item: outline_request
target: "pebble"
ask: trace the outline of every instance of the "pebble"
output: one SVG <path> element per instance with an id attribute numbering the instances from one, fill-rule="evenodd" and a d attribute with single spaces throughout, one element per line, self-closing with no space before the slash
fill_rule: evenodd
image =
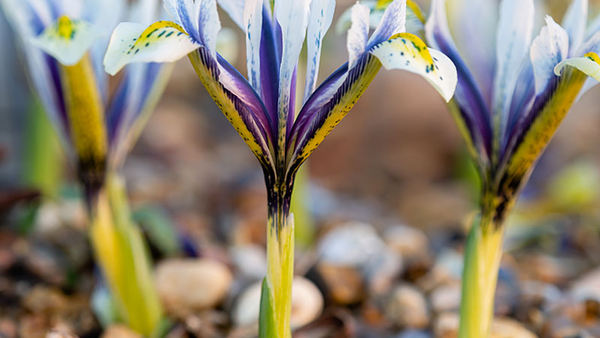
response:
<path id="1" fill-rule="evenodd" d="M 488 338 L 537 338 L 537 336 L 528 330 L 515 320 L 504 318 L 494 318 L 492 325 L 490 337 Z M 459 324 L 460 320 L 459 314 L 455 312 L 446 312 L 440 315 L 439 315 L 434 325 L 434 334 L 435 338 L 454 338 L 458 337 Z"/>
<path id="2" fill-rule="evenodd" d="M 133 331 L 127 327 L 123 325 L 112 325 L 105 330 L 102 336 L 102 338 L 143 338 L 141 335 Z"/>
<path id="3" fill-rule="evenodd" d="M 403 225 L 395 225 L 385 230 L 382 236 L 388 247 L 401 255 L 404 259 L 409 260 L 418 259 L 425 256 L 425 257 L 429 255 L 429 240 L 423 231 L 415 228 Z"/>
<path id="4" fill-rule="evenodd" d="M 417 329 L 422 329 L 428 326 L 430 319 L 429 311 L 426 299 L 422 292 L 415 287 L 410 285 L 400 285 L 395 288 L 387 304 L 386 313 L 390 320 L 399 327 L 403 327 Z"/>
<path id="5" fill-rule="evenodd" d="M 334 302 L 340 305 L 346 305 L 358 303 L 365 298 L 365 284 L 362 276 L 355 267 L 333 265 L 325 263 L 318 263 L 317 269 L 326 286 L 327 296 Z"/>
<path id="6" fill-rule="evenodd" d="M 592 300 L 600 303 L 600 267 L 584 275 L 575 281 L 571 286 L 570 295 L 576 299 L 581 301 Z"/>
<path id="7" fill-rule="evenodd" d="M 229 290 L 233 278 L 231 273 L 225 265 L 217 261 L 205 259 L 169 259 L 159 263 L 157 267 L 155 277 L 157 290 L 164 306 L 169 313 L 179 317 L 185 317 L 191 313 L 216 306 L 223 300 Z"/>
<path id="8" fill-rule="evenodd" d="M 255 281 L 263 279 L 267 272 L 267 261 L 265 249 L 263 247 L 255 245 L 244 245 L 231 248 L 230 253 L 231 260 L 235 268 L 242 276 Z"/>
<path id="9" fill-rule="evenodd" d="M 386 248 L 385 244 L 371 225 L 364 223 L 347 223 L 336 228 L 327 233 L 321 240 L 318 247 L 319 256 L 322 261 L 332 265 L 342 266 L 363 267 L 370 262 L 370 260 L 379 255 Z"/>
<path id="10" fill-rule="evenodd" d="M 432 309 L 435 313 L 440 313 L 450 311 L 458 311 L 460 306 L 461 297 L 462 289 L 461 284 L 457 282 L 447 283 L 439 286 L 434 289 L 429 295 Z"/>
<path id="11" fill-rule="evenodd" d="M 323 296 L 319 289 L 310 281 L 304 277 L 296 276 L 293 281 L 292 294 L 292 311 L 290 321 L 292 328 L 299 328 L 313 321 L 320 316 L 323 310 L 324 302 Z M 245 327 L 255 325 L 258 321 L 259 317 L 262 283 L 258 282 L 247 288 L 240 296 L 234 304 L 232 315 L 232 319 L 236 327 Z"/>

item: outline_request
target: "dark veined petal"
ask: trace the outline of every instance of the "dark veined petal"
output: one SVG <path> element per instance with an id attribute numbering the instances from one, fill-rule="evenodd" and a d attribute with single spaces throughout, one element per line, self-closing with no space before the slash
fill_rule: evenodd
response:
<path id="1" fill-rule="evenodd" d="M 224 60 L 220 58 L 218 62 L 212 58 L 206 48 L 201 48 L 188 55 L 197 74 L 208 92 L 220 109 L 250 148 L 264 168 L 270 170 L 274 167 L 270 149 L 273 149 L 271 139 L 267 136 L 268 130 L 264 130 L 266 126 L 258 116 L 266 116 L 266 110 L 257 95 L 242 75 L 238 73 Z"/>
<path id="2" fill-rule="evenodd" d="M 507 198 L 515 195 L 521 187 L 523 181 L 531 172 L 535 163 L 552 138 L 577 97 L 588 75 L 598 80 L 600 79 L 600 59 L 596 53 L 589 53 L 586 57 L 567 59 L 556 66 L 555 74 L 561 74 L 560 78 L 556 78 L 553 85 L 555 89 L 546 95 L 537 97 L 530 112 L 525 120 L 520 123 L 515 138 L 513 148 L 506 155 L 504 159 L 505 166 L 500 170 L 503 174 L 499 179 L 499 191 L 504 191 Z"/>
<path id="3" fill-rule="evenodd" d="M 446 100 L 450 100 L 457 82 L 456 71 L 451 61 L 441 53 L 427 48 L 419 38 L 412 34 L 402 33 L 391 39 L 375 46 L 359 59 L 355 67 L 348 70 L 348 64 L 344 65 L 328 78 L 315 92 L 302 109 L 291 133 L 293 138 L 287 153 L 291 164 L 288 170 L 288 175 L 297 169 L 351 109 L 367 88 L 382 66 L 388 69 L 398 69 L 410 71 L 422 76 L 436 88 Z"/>
<path id="4" fill-rule="evenodd" d="M 450 58 L 456 66 L 458 74 L 458 82 L 454 98 L 458 108 L 453 115 L 462 129 L 466 129 L 467 133 L 463 133 L 466 138 L 467 143 L 476 149 L 480 158 L 490 157 L 491 152 L 492 130 L 489 110 L 473 76 L 458 52 L 455 44 L 450 34 L 448 26 L 445 5 L 445 0 L 433 0 L 430 15 L 425 27 L 428 45 L 439 50 Z"/>
<path id="5" fill-rule="evenodd" d="M 119 24 L 113 33 L 104 61 L 105 69 L 109 74 L 114 75 L 126 65 L 130 63 L 143 62 L 173 62 L 182 58 L 194 50 L 201 46 L 191 38 L 178 24 L 168 21 L 159 21 L 146 28 L 142 25 L 134 23 L 123 23 Z"/>

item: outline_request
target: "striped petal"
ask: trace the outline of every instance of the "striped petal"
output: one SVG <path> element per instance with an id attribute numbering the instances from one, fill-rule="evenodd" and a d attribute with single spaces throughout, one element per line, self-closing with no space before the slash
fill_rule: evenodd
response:
<path id="1" fill-rule="evenodd" d="M 425 27 L 428 44 L 446 55 L 453 61 L 457 69 L 458 75 L 458 82 L 455 94 L 454 99 L 458 106 L 456 110 L 454 116 L 460 126 L 469 133 L 464 133 L 465 139 L 470 148 L 477 149 L 477 154 L 472 154 L 477 157 L 484 157 L 490 154 L 492 137 L 490 115 L 488 108 L 473 76 L 458 52 L 449 30 L 448 25 L 445 4 L 445 0 L 433 0 L 430 15 Z"/>
<path id="2" fill-rule="evenodd" d="M 123 23 L 119 24 L 113 33 L 104 61 L 105 69 L 109 74 L 114 75 L 127 64 L 139 62 L 173 62 L 180 59 L 201 46 L 191 39 L 181 26 L 173 22 L 167 21 L 159 21 L 146 28 L 140 24 L 132 23 Z"/>
<path id="3" fill-rule="evenodd" d="M 248 81 L 257 92 L 261 92 L 260 85 L 260 78 L 261 68 L 260 59 L 263 13 L 263 0 L 247 0 L 245 6 L 243 16 L 246 38 L 246 46 Z"/>
<path id="4" fill-rule="evenodd" d="M 291 91 L 294 86 L 294 77 L 299 56 L 305 37 L 308 21 L 310 0 L 279 0 L 275 2 L 275 16 L 281 28 L 282 53 L 279 74 L 279 85 L 277 109 L 278 132 L 277 145 L 277 160 L 280 167 L 286 162 L 285 154 L 288 124 L 288 119 L 293 120 L 294 116 L 293 108 L 291 104 L 295 93 Z"/>
<path id="5" fill-rule="evenodd" d="M 239 72 L 238 72 L 217 54 L 218 60 L 212 58 L 209 51 L 202 47 L 189 55 L 192 64 L 204 86 L 219 108 L 234 127 L 253 152 L 265 169 L 272 170 L 273 162 L 270 150 L 274 147 L 269 133 L 266 118 L 267 112 L 257 94 Z"/>
<path id="6" fill-rule="evenodd" d="M 427 48 L 419 38 L 411 34 L 403 33 L 374 47 L 362 56 L 354 68 L 349 69 L 348 64 L 344 65 L 328 78 L 311 97 L 303 107 L 292 130 L 293 137 L 289 151 L 292 159 L 288 174 L 293 173 L 347 114 L 362 95 L 379 70 L 383 66 L 389 69 L 396 69 L 407 70 L 421 75 L 434 85 L 446 100 L 450 100 L 456 84 L 456 70 L 450 60 L 441 53 Z"/>
<path id="7" fill-rule="evenodd" d="M 352 8 L 351 21 L 352 23 L 347 35 L 347 48 L 349 55 L 349 68 L 352 69 L 358 60 L 365 52 L 367 48 L 368 35 L 369 31 L 369 16 L 370 10 L 367 6 L 357 3 Z"/>
<path id="8" fill-rule="evenodd" d="M 502 170 L 504 174 L 501 179 L 500 191 L 506 191 L 506 195 L 515 195 L 521 187 L 524 180 L 531 172 L 535 163 L 550 141 L 577 97 L 586 80 L 588 75 L 596 79 L 600 79 L 600 59 L 597 54 L 591 53 L 582 58 L 567 59 L 555 67 L 555 74 L 561 74 L 560 78 L 557 78 L 554 85 L 555 89 L 548 95 L 537 97 L 530 112 L 525 120 L 519 124 L 513 147 L 506 155 L 503 162 L 505 163 Z"/>
<path id="9" fill-rule="evenodd" d="M 49 27 L 39 36 L 33 40 L 33 44 L 58 60 L 61 64 L 69 66 L 76 64 L 88 51 L 91 47 L 95 39 L 99 37 L 100 33 L 88 23 L 84 21 L 75 19 L 72 20 L 68 17 L 62 15 L 54 25 Z"/>
<path id="10" fill-rule="evenodd" d="M 534 11 L 533 0 L 503 0 L 501 4 L 499 25 L 498 26 L 496 49 L 496 73 L 494 85 L 493 107 L 495 131 L 496 136 L 499 141 L 506 129 L 512 96 L 514 92 L 521 68 L 530 47 L 534 20 Z"/>
<path id="11" fill-rule="evenodd" d="M 569 50 L 569 34 L 549 16 L 546 19 L 547 26 L 543 27 L 540 34 L 533 42 L 531 47 L 530 56 L 533 67 L 535 78 L 535 87 L 536 95 L 541 95 L 549 86 L 554 75 L 554 67 L 567 57 Z"/>
<path id="12" fill-rule="evenodd" d="M 110 152 L 109 165 L 116 169 L 123 164 L 126 156 L 137 140 L 142 130 L 158 102 L 167 83 L 172 67 L 156 63 L 131 65 L 127 67 L 125 76 L 119 86 L 107 111 L 109 134 Z"/>
<path id="13" fill-rule="evenodd" d="M 316 87 L 318 76 L 323 39 L 328 30 L 331 25 L 335 8 L 335 0 L 313 1 L 311 3 L 307 37 L 307 59 L 306 76 L 304 98 L 305 103 Z"/>
<path id="14" fill-rule="evenodd" d="M 394 35 L 405 32 L 406 16 L 406 0 L 395 0 L 388 5 L 378 26 L 371 36 L 368 42 L 368 49 L 389 39 Z"/>

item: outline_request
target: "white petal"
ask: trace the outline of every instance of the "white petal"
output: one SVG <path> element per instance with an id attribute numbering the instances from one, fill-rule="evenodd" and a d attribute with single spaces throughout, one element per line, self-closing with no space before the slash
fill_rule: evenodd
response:
<path id="1" fill-rule="evenodd" d="M 299 56 L 306 33 L 308 19 L 310 0 L 279 0 L 275 2 L 275 16 L 281 28 L 283 45 L 281 62 L 280 66 L 279 99 L 278 105 L 280 112 L 280 122 L 286 123 L 281 119 L 287 119 L 287 116 L 282 116 L 283 109 L 287 112 L 290 100 L 290 96 L 296 93 L 290 93 L 293 73 L 297 65 Z"/>
<path id="2" fill-rule="evenodd" d="M 367 6 L 357 3 L 352 8 L 352 23 L 347 35 L 347 47 L 349 55 L 349 63 L 348 67 L 349 69 L 353 68 L 359 57 L 365 53 L 367 45 L 369 29 L 369 19 L 370 10 Z"/>
<path id="3" fill-rule="evenodd" d="M 218 14 L 217 5 L 216 0 L 196 0 L 196 3 L 200 3 L 199 16 L 198 15 L 199 28 L 203 44 L 209 51 L 214 58 L 216 58 L 216 48 L 218 32 L 221 30 L 221 26 Z"/>
<path id="4" fill-rule="evenodd" d="M 307 36 L 307 70 L 304 100 L 305 102 L 315 89 L 317 82 L 323 39 L 331 25 L 335 9 L 335 0 L 320 0 L 322 1 L 313 0 L 311 4 Z"/>
<path id="5" fill-rule="evenodd" d="M 409 71 L 423 76 L 442 96 L 447 102 L 451 100 L 457 84 L 457 71 L 452 61 L 444 54 L 436 50 L 426 47 L 422 41 L 412 34 L 406 34 L 394 39 L 386 41 L 374 47 L 370 52 L 375 55 L 386 69 L 396 69 Z"/>
<path id="6" fill-rule="evenodd" d="M 536 96 L 544 91 L 554 76 L 553 71 L 555 66 L 568 56 L 569 46 L 569 37 L 566 31 L 549 16 L 546 18 L 547 26 L 543 27 L 539 36 L 534 39 L 531 47 L 530 56 L 534 71 L 535 80 Z"/>
<path id="7" fill-rule="evenodd" d="M 247 64 L 248 78 L 250 83 L 256 92 L 260 93 L 260 50 L 262 31 L 262 19 L 263 0 L 247 0 L 244 10 L 244 24 L 246 36 L 246 46 Z"/>
<path id="8" fill-rule="evenodd" d="M 406 0 L 394 0 L 386 9 L 377 28 L 376 29 L 369 40 L 368 45 L 371 46 L 374 44 L 382 42 L 397 34 L 405 32 L 406 16 Z"/>
<path id="9" fill-rule="evenodd" d="M 600 59 L 596 53 L 590 53 L 583 57 L 571 58 L 563 61 L 555 67 L 555 75 L 560 76 L 564 68 L 570 66 L 576 68 L 597 81 L 600 81 Z"/>
<path id="10" fill-rule="evenodd" d="M 562 25 L 567 32 L 569 37 L 570 49 L 573 51 L 577 49 L 581 44 L 585 36 L 588 11 L 588 0 L 574 0 L 569 7 L 563 18 Z"/>
<path id="11" fill-rule="evenodd" d="M 145 29 L 143 25 L 132 23 L 123 23 L 119 24 L 113 33 L 104 61 L 104 65 L 106 70 L 109 74 L 114 75 L 127 64 L 137 62 L 173 62 L 187 55 L 187 54 L 200 47 L 200 45 L 195 43 L 183 30 L 180 26 L 172 22 L 164 21 L 160 21 Z"/>
<path id="12" fill-rule="evenodd" d="M 47 28 L 41 35 L 33 39 L 33 44 L 55 58 L 64 65 L 68 66 L 76 64 L 87 52 L 91 47 L 95 40 L 102 34 L 90 24 L 81 20 L 72 20 L 67 17 L 63 16 L 52 26 Z"/>
<path id="13" fill-rule="evenodd" d="M 499 23 L 497 32 L 496 55 L 496 73 L 494 87 L 494 96 L 493 105 L 495 114 L 499 114 L 501 117 L 500 121 L 501 125 L 496 128 L 504 129 L 512 97 L 522 64 L 530 48 L 534 19 L 534 9 L 533 0 L 503 0 L 501 6 Z"/>
<path id="14" fill-rule="evenodd" d="M 245 0 L 218 0 L 218 4 L 242 30 L 245 30 L 244 17 Z"/>

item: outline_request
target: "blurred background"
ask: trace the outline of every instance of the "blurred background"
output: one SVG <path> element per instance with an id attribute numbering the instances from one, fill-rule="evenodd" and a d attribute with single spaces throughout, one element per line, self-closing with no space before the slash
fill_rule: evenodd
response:
<path id="1" fill-rule="evenodd" d="M 477 210 L 478 180 L 457 128 L 442 99 L 420 77 L 405 73 L 382 71 L 355 107 L 308 161 L 296 203 L 298 223 L 297 273 L 306 283 L 295 291 L 293 321 L 298 328 L 294 337 L 455 337 L 466 220 Z M 187 60 L 178 61 L 166 92 L 124 167 L 136 220 L 147 235 L 156 264 L 158 289 L 172 320 L 168 337 L 251 337 L 256 334 L 257 284 L 265 274 L 266 196 L 262 174 L 256 159 L 207 94 Z M 44 337 L 47 330 L 61 326 L 82 337 L 136 337 L 121 327 L 103 327 L 110 315 L 102 305 L 106 295 L 94 266 L 86 236 L 87 223 L 73 175 L 35 97 L 31 94 L 13 34 L 0 14 L 0 257 L 0 337 Z M 496 304 L 498 337 L 600 337 L 600 95 L 600 87 L 590 90 L 573 108 L 540 161 L 511 218 L 506 240 Z M 320 73 L 322 79 L 346 61 L 345 37 L 332 28 L 325 40 Z M 243 36 L 236 28 L 227 51 L 240 71 L 245 72 Z M 543 6 L 558 22 L 570 1 L 536 1 L 538 14 Z M 354 3 L 350 0 L 337 0 L 336 18 Z M 185 256 L 211 263 L 193 266 L 179 264 Z M 600 11 L 600 1 L 590 1 L 592 18 Z M 220 15 L 225 26 L 234 28 L 226 14 Z M 171 276 L 184 276 L 182 284 L 173 283 Z M 426 13 L 430 2 L 418 1 Z"/>

